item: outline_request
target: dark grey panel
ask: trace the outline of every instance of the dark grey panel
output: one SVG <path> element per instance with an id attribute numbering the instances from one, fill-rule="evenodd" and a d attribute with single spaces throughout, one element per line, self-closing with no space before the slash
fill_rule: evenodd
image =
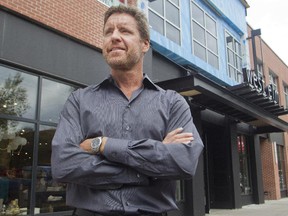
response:
<path id="1" fill-rule="evenodd" d="M 153 52 L 153 59 L 152 66 L 153 72 L 152 77 L 153 81 L 158 82 L 175 78 L 182 77 L 184 73 L 184 71 L 174 63 L 170 61 L 166 58 L 159 54 L 155 52 Z"/>
<path id="2" fill-rule="evenodd" d="M 108 75 L 109 69 L 100 52 L 55 33 L 11 14 L 1 11 L 0 10 L 1 22 L 3 22 L 1 33 L 1 48 L 0 58 L 38 70 L 51 74 L 76 81 L 87 84 L 98 82 Z"/>
<path id="3" fill-rule="evenodd" d="M 2 55 L 3 51 L 2 46 L 3 48 L 4 38 L 4 30 L 5 26 L 4 28 L 5 13 L 2 13 L 0 9 L 0 58 Z"/>
<path id="4" fill-rule="evenodd" d="M 261 154 L 260 141 L 259 135 L 254 135 L 254 137 L 251 137 L 250 144 L 251 142 L 250 149 L 250 154 L 251 174 L 253 190 L 253 195 L 254 203 L 259 204 L 263 204 L 264 202 L 264 192 L 262 168 Z"/>
<path id="5" fill-rule="evenodd" d="M 151 80 L 152 78 L 152 60 L 153 54 L 152 56 L 153 51 L 152 53 L 152 48 L 150 48 L 148 52 L 145 54 L 144 61 L 143 69 L 144 73 L 148 75 Z"/>
<path id="6" fill-rule="evenodd" d="M 43 27 L 6 12 L 0 10 L 0 43 L 0 58 L 18 64 L 50 74 L 85 84 L 91 84 L 99 82 L 109 75 L 110 69 L 103 58 L 101 52 L 62 35 L 56 33 Z M 146 54 L 144 61 L 144 70 L 151 78 L 152 70 L 152 49 Z"/>

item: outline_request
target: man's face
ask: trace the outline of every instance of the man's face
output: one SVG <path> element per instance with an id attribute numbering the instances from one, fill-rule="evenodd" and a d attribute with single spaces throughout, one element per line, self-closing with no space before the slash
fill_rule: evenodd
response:
<path id="1" fill-rule="evenodd" d="M 112 69 L 128 70 L 134 67 L 135 65 L 140 64 L 144 54 L 149 48 L 149 40 L 143 41 L 140 36 L 135 19 L 131 16 L 127 14 L 121 13 L 117 13 L 110 16 L 104 27 L 103 56 Z"/>

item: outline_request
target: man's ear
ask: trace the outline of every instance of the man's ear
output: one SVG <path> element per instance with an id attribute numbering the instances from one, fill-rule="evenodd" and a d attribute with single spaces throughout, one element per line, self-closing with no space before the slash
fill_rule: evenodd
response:
<path id="1" fill-rule="evenodd" d="M 145 53 L 149 50 L 150 46 L 150 41 L 148 40 L 144 40 L 143 42 L 142 51 Z"/>

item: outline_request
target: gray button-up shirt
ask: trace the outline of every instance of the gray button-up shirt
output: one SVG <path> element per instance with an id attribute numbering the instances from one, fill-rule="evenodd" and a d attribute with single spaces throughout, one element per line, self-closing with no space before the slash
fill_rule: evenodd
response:
<path id="1" fill-rule="evenodd" d="M 190 178 L 195 172 L 199 156 L 203 147 L 200 137 L 193 123 L 190 109 L 184 98 L 174 91 L 163 89 L 152 83 L 146 75 L 143 81 L 143 87 L 134 92 L 130 100 L 127 99 L 111 78 L 104 80 L 102 83 L 77 90 L 70 95 L 60 116 L 60 120 L 52 144 L 52 175 L 58 181 L 68 183 L 66 201 L 68 205 L 107 214 L 117 213 L 122 214 L 131 214 L 135 215 L 141 212 L 163 212 L 176 209 L 175 198 L 175 179 Z M 84 139 L 102 136 L 108 137 L 103 155 L 93 155 L 81 149 L 79 145 Z M 162 144 L 167 133 L 179 127 L 183 127 L 185 132 L 192 132 L 195 140 L 188 144 Z"/>

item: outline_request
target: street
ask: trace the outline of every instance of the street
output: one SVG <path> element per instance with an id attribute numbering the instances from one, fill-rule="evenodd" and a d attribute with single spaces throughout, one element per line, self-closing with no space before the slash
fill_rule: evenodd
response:
<path id="1" fill-rule="evenodd" d="M 206 216 L 288 216 L 288 198 L 283 198 L 279 200 L 266 200 L 264 204 L 257 205 L 255 204 L 244 206 L 240 209 L 227 210 L 219 209 L 211 209 L 210 214 L 206 214 Z"/>

